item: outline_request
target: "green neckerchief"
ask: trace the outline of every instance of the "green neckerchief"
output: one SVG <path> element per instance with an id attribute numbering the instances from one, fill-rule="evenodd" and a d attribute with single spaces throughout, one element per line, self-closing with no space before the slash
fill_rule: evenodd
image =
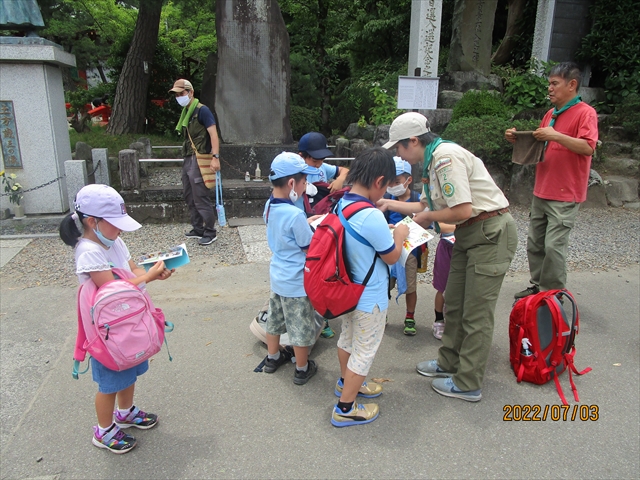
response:
<path id="1" fill-rule="evenodd" d="M 438 137 L 427 145 L 424 153 L 423 172 L 423 176 L 422 180 L 423 184 L 423 190 L 429 206 L 429 210 L 434 211 L 432 201 L 430 195 L 430 188 L 426 188 L 425 186 L 430 184 L 429 168 L 432 162 L 434 150 L 442 143 L 455 143 Z M 440 228 L 438 222 L 434 222 L 435 232 L 440 233 Z"/>
<path id="2" fill-rule="evenodd" d="M 551 120 L 548 126 L 553 127 L 557 118 L 559 115 L 578 103 L 582 101 L 580 95 L 576 96 L 566 104 L 559 110 L 558 110 L 554 107 L 552 114 Z"/>
<path id="3" fill-rule="evenodd" d="M 199 103 L 199 99 L 193 98 L 192 102 L 187 106 L 183 108 L 180 118 L 175 128 L 179 133 L 182 133 L 182 128 L 186 128 L 192 115 L 196 108 Z"/>

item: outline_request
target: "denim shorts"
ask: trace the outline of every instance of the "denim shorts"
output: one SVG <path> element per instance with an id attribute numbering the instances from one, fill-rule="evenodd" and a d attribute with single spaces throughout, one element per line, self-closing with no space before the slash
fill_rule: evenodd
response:
<path id="1" fill-rule="evenodd" d="M 98 384 L 100 393 L 109 394 L 116 393 L 129 387 L 135 383 L 138 376 L 143 374 L 149 369 L 149 362 L 146 360 L 137 366 L 121 371 L 110 370 L 97 361 L 95 358 L 91 357 L 90 360 L 93 380 Z"/>

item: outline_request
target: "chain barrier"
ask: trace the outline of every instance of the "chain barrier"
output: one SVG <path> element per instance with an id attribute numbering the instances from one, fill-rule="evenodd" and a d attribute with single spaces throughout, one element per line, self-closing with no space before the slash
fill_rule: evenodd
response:
<path id="1" fill-rule="evenodd" d="M 66 173 L 60 176 L 41 185 L 27 189 L 21 191 L 21 193 L 26 193 L 40 189 L 50 185 L 57 182 L 62 179 L 66 177 Z M 101 160 L 99 160 L 92 172 L 88 173 L 88 176 L 92 176 L 97 171 L 101 164 Z M 0 197 L 6 197 L 11 195 L 11 193 L 0 193 Z"/>
<path id="2" fill-rule="evenodd" d="M 20 193 L 26 193 L 37 190 L 57 182 L 63 178 L 67 175 L 62 175 L 41 185 L 27 189 L 21 191 Z M 12 194 L 10 193 L 0 193 L 0 196 L 4 197 L 9 196 Z"/>

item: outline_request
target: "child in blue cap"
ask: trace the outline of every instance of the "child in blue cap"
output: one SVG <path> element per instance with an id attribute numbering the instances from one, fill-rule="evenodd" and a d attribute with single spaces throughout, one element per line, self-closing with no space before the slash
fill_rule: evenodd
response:
<path id="1" fill-rule="evenodd" d="M 298 385 L 306 384 L 317 371 L 317 364 L 312 360 L 308 359 L 309 347 L 314 344 L 316 337 L 316 327 L 313 308 L 304 290 L 303 271 L 306 256 L 305 252 L 310 244 L 313 233 L 308 220 L 304 212 L 294 205 L 305 191 L 307 174 L 318 174 L 318 169 L 307 165 L 299 155 L 289 152 L 284 152 L 275 157 L 272 163 L 269 178 L 273 186 L 273 192 L 266 204 L 263 217 L 267 226 L 267 241 L 273 254 L 270 264 L 270 296 L 266 329 L 268 356 L 265 362 L 264 371 L 272 374 L 291 357 L 279 347 L 280 335 L 287 333 L 295 353 L 296 369 L 293 382 Z"/>

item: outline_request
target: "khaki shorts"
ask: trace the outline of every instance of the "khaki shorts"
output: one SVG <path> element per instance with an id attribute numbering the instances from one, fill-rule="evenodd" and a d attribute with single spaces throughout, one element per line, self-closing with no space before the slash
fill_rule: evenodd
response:
<path id="1" fill-rule="evenodd" d="M 410 253 L 406 261 L 405 267 L 407 288 L 406 294 L 410 294 L 416 292 L 417 286 L 417 257 Z M 396 280 L 394 277 L 390 277 L 390 289 L 394 289 L 396 284 Z"/>
<path id="2" fill-rule="evenodd" d="M 382 311 L 382 313 L 376 305 L 372 313 L 355 310 L 342 316 L 342 329 L 336 346 L 350 354 L 347 366 L 351 371 L 358 375 L 365 376 L 367 375 L 377 352 L 384 333 L 386 321 L 386 316 L 387 310 Z"/>

